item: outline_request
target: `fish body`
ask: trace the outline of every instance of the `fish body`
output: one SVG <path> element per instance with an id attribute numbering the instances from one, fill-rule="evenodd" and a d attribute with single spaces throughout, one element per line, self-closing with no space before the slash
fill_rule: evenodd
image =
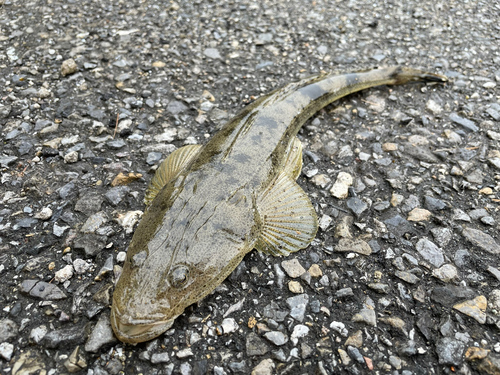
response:
<path id="1" fill-rule="evenodd" d="M 311 202 L 295 181 L 300 173 L 302 162 L 301 144 L 296 135 L 303 123 L 313 114 L 328 104 L 342 97 L 365 88 L 386 84 L 400 84 L 412 81 L 446 82 L 446 77 L 403 67 L 392 67 L 342 75 L 317 75 L 288 85 L 260 98 L 245 108 L 231 120 L 203 146 L 186 146 L 175 151 L 161 164 L 148 189 L 146 196 L 147 208 L 129 246 L 123 270 L 114 291 L 111 318 L 113 330 L 120 340 L 131 344 L 150 340 L 167 330 L 186 307 L 198 301 L 214 290 L 237 266 L 246 254 L 254 248 L 273 255 L 287 255 L 308 246 L 317 232 L 317 218 Z"/>

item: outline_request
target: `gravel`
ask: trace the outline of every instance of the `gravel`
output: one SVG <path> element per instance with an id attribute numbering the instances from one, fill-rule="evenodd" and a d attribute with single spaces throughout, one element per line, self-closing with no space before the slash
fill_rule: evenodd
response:
<path id="1" fill-rule="evenodd" d="M 0 267 L 0 374 L 25 373 L 152 374 L 260 374 L 283 373 L 360 374 L 370 371 L 390 374 L 500 373 L 499 235 L 500 145 L 499 2 L 393 2 L 357 0 L 341 2 L 291 0 L 287 2 L 237 2 L 83 1 L 19 2 L 8 0 L 1 2 L 0 33 Z M 154 340 L 131 347 L 116 340 L 109 326 L 109 308 L 131 236 L 145 208 L 142 202 L 146 186 L 162 159 L 184 144 L 202 144 L 245 105 L 288 82 L 319 72 L 349 72 L 397 63 L 448 75 L 448 85 L 411 85 L 375 88 L 344 98 L 314 116 L 298 134 L 304 148 L 304 168 L 298 181 L 311 199 L 322 225 L 310 247 L 283 259 L 251 252 L 215 292 L 185 311 L 169 331 Z"/>

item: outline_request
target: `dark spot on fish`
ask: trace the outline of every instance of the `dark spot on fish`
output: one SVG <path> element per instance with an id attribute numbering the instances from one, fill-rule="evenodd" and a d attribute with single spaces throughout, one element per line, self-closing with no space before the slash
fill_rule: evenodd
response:
<path id="1" fill-rule="evenodd" d="M 248 154 L 243 153 L 238 154 L 234 155 L 234 159 L 239 163 L 247 163 L 251 161 L 251 159 Z"/>
<path id="2" fill-rule="evenodd" d="M 348 87 L 348 85 L 352 85 L 356 84 L 359 80 L 359 75 L 356 73 L 345 74 L 345 83 Z"/>
<path id="3" fill-rule="evenodd" d="M 320 85 L 316 84 L 311 84 L 300 89 L 299 91 L 304 95 L 305 95 L 313 101 L 328 93 L 326 91 L 322 89 Z"/>

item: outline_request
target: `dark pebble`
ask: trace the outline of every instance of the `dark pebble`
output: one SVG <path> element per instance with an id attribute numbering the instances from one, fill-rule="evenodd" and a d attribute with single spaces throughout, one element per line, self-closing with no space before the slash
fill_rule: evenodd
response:
<path id="1" fill-rule="evenodd" d="M 350 357 L 356 361 L 361 364 L 365 364 L 365 361 L 363 356 L 358 349 L 352 346 L 348 346 L 347 348 L 347 352 Z"/>
<path id="2" fill-rule="evenodd" d="M 72 182 L 70 182 L 63 186 L 59 191 L 59 196 L 64 200 L 68 198 L 74 193 L 77 191 L 75 191 L 76 185 Z"/>
<path id="3" fill-rule="evenodd" d="M 33 297 L 39 298 L 45 300 L 58 300 L 68 298 L 56 285 L 48 283 L 43 281 L 35 280 L 24 280 L 21 285 L 21 292 L 29 295 Z"/>
<path id="4" fill-rule="evenodd" d="M 461 126 L 465 131 L 470 132 L 477 132 L 479 129 L 474 123 L 473 121 L 464 118 L 455 113 L 451 113 L 449 117 L 450 120 L 455 123 Z"/>
<path id="5" fill-rule="evenodd" d="M 349 198 L 347 201 L 347 207 L 359 218 L 362 213 L 368 208 L 367 204 L 365 202 L 358 198 L 352 197 L 354 198 Z"/>
<path id="6" fill-rule="evenodd" d="M 450 365 L 457 366 L 461 364 L 463 360 L 463 352 L 465 348 L 465 344 L 463 342 L 453 338 L 448 337 L 444 337 L 437 341 L 435 349 L 439 359 L 439 364 L 444 365 Z"/>
<path id="7" fill-rule="evenodd" d="M 107 370 L 109 374 L 114 375 L 118 374 L 123 368 L 121 361 L 116 358 L 112 358 L 107 364 L 106 366 L 106 370 Z"/>
<path id="8" fill-rule="evenodd" d="M 425 196 L 424 199 L 424 207 L 430 211 L 433 211 L 442 210 L 446 208 L 446 204 L 443 200 L 434 198 L 429 196 Z"/>
<path id="9" fill-rule="evenodd" d="M 73 326 L 73 327 L 54 330 L 46 334 L 42 340 L 42 342 L 46 347 L 51 349 L 73 347 L 84 343 L 86 338 L 85 333 L 85 329 L 80 326 Z"/>
<path id="10" fill-rule="evenodd" d="M 228 366 L 234 373 L 247 373 L 246 368 L 246 364 L 244 360 L 240 362 L 230 362 Z"/>
<path id="11" fill-rule="evenodd" d="M 92 257 L 100 253 L 102 249 L 106 246 L 107 237 L 98 235 L 91 233 L 85 234 L 78 237 L 75 241 L 73 246 L 75 250 L 83 250 L 86 256 Z"/>
<path id="12" fill-rule="evenodd" d="M 118 205 L 123 199 L 125 196 L 130 190 L 131 189 L 127 186 L 118 186 L 111 188 L 105 195 L 105 197 L 109 202 L 111 204 L 114 206 Z"/>
<path id="13" fill-rule="evenodd" d="M 441 304 L 445 306 L 450 306 L 455 303 L 461 300 L 474 298 L 476 296 L 476 292 L 472 289 L 466 287 L 462 287 L 451 285 L 444 286 L 438 286 L 433 289 L 430 296 L 433 301 L 437 303 Z"/>
<path id="14" fill-rule="evenodd" d="M 247 335 L 246 340 L 246 353 L 248 356 L 263 355 L 267 353 L 269 349 L 267 345 L 264 342 L 256 333 L 252 332 L 251 332 Z"/>

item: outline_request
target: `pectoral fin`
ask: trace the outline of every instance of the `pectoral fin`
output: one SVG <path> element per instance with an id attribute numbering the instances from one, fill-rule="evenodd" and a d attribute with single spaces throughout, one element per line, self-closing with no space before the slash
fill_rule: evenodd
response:
<path id="1" fill-rule="evenodd" d="M 255 247 L 259 251 L 267 253 L 275 256 L 286 256 L 308 246 L 315 236 L 318 225 L 316 213 L 308 197 L 299 185 L 287 174 L 287 173 L 282 172 L 272 184 L 263 193 L 257 201 L 257 206 L 262 222 L 262 231 Z"/>
<path id="2" fill-rule="evenodd" d="M 147 207 L 151 203 L 158 193 L 166 184 L 180 173 L 192 160 L 195 157 L 202 146 L 200 145 L 187 145 L 176 150 L 169 155 L 159 166 L 146 191 L 144 201 Z"/>
<path id="3" fill-rule="evenodd" d="M 289 176 L 295 181 L 301 173 L 302 163 L 302 144 L 300 140 L 295 136 L 290 144 L 289 148 L 287 152 L 287 158 L 285 162 L 285 167 L 284 172 Z"/>

